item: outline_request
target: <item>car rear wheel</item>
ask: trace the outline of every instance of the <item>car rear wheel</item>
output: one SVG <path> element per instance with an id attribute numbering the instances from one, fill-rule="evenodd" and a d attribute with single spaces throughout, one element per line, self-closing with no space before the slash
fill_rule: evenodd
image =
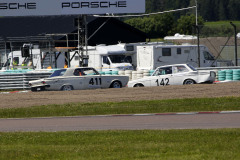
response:
<path id="1" fill-rule="evenodd" d="M 64 85 L 62 88 L 63 91 L 69 91 L 73 90 L 73 87 L 70 85 Z"/>
<path id="2" fill-rule="evenodd" d="M 116 81 L 112 82 L 112 83 L 110 87 L 111 88 L 122 88 L 122 86 L 121 82 L 117 81 Z"/>
<path id="3" fill-rule="evenodd" d="M 186 79 L 188 80 L 185 80 L 183 84 L 185 85 L 194 84 L 195 84 L 195 81 L 191 79 Z"/>

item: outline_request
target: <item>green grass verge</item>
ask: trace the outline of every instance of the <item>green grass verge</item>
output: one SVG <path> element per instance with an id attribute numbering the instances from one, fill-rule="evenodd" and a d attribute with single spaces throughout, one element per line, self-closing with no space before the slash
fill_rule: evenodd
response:
<path id="1" fill-rule="evenodd" d="M 232 27 L 230 24 L 230 22 L 232 22 L 236 25 L 240 25 L 240 21 L 217 21 L 215 22 L 207 22 L 203 25 L 210 27 L 215 27 L 223 25 Z"/>
<path id="2" fill-rule="evenodd" d="M 193 160 L 212 159 L 224 160 L 228 159 L 235 160 L 239 159 L 240 155 L 240 129 L 215 129 L 211 130 L 147 130 L 125 131 L 91 131 L 69 132 L 55 132 L 49 133 L 45 132 L 19 133 L 0 133 L 0 159 L 9 159 L 13 160 L 26 159 L 31 160 L 39 159 L 78 160 L 100 160 L 104 159 L 113 160 L 141 160 L 157 160 L 161 159 L 178 160 L 184 160 L 189 159 Z"/>
<path id="3" fill-rule="evenodd" d="M 73 103 L 61 105 L 38 106 L 26 108 L 12 108 L 0 109 L 0 118 L 9 118 L 32 117 L 37 117 L 60 116 L 67 116 L 90 115 L 95 115 L 118 114 L 124 114 L 147 113 L 155 113 L 178 112 L 206 111 L 240 110 L 240 97 L 224 97 L 220 98 L 201 98 L 181 99 L 159 100 L 138 101 L 122 102 L 116 102 L 94 103 Z"/>

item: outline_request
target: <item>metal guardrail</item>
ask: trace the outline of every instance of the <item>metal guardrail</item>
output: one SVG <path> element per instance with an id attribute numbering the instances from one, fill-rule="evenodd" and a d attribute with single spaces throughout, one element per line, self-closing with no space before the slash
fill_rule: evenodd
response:
<path id="1" fill-rule="evenodd" d="M 45 72 L 41 73 L 41 72 L 39 73 L 18 73 L 4 74 L 0 74 L 0 90 L 18 89 L 30 89 L 28 82 L 32 80 L 35 80 L 48 77 L 53 73 L 49 72 Z"/>

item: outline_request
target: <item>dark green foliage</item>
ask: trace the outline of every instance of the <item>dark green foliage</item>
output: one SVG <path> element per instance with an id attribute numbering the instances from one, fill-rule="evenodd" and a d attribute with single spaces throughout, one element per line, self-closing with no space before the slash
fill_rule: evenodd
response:
<path id="1" fill-rule="evenodd" d="M 173 14 L 161 14 L 157 15 L 153 15 L 148 17 L 140 18 L 134 18 L 126 20 L 125 23 L 127 23 L 132 26 L 146 33 L 147 33 L 148 37 L 151 38 L 157 38 L 161 37 L 162 38 L 166 36 L 176 34 L 174 33 L 187 34 L 192 34 L 195 29 L 194 29 L 193 25 L 197 24 L 196 23 L 196 19 L 195 15 L 188 15 L 182 16 L 176 21 L 175 22 Z M 204 21 L 202 17 L 198 17 L 198 24 L 203 26 L 204 22 Z"/>
<path id="2" fill-rule="evenodd" d="M 203 17 L 203 19 L 204 19 L 208 21 L 229 20 L 240 20 L 240 11 L 239 13 L 240 7 L 240 1 L 238 0 L 197 0 L 198 4 L 198 7 L 199 15 Z M 146 11 L 147 13 L 163 11 L 174 9 L 183 8 L 191 6 L 195 6 L 195 0 L 146 0 Z M 194 13 L 194 8 L 193 10 L 185 11 L 178 12 L 174 14 L 174 18 L 177 19 L 182 15 L 186 15 L 188 13 Z"/>

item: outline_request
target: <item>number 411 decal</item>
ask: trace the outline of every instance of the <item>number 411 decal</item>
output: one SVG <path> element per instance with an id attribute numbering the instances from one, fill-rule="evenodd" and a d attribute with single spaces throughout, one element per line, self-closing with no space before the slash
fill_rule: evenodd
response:
<path id="1" fill-rule="evenodd" d="M 89 82 L 89 84 L 94 85 L 101 85 L 102 81 L 101 78 L 91 78 Z"/>
<path id="2" fill-rule="evenodd" d="M 156 80 L 157 86 L 164 86 L 169 85 L 169 78 L 167 78 L 160 80 L 158 79 Z M 160 81 L 162 82 L 159 82 Z"/>

